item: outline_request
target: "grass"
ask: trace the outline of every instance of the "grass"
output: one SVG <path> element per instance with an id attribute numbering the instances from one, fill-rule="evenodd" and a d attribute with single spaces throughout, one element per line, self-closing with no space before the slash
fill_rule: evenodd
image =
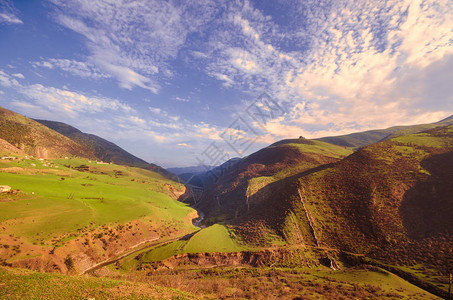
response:
<path id="1" fill-rule="evenodd" d="M 44 233 L 46 238 L 82 227 L 93 222 L 97 224 L 105 224 L 117 222 L 122 223 L 146 216 L 151 217 L 156 221 L 165 221 L 173 219 L 182 220 L 192 209 L 164 194 L 153 190 L 141 184 L 130 182 L 131 177 L 121 178 L 110 178 L 105 175 L 89 175 L 76 173 L 62 181 L 60 176 L 45 174 L 28 175 L 4 173 L 0 173 L 0 182 L 25 192 L 21 200 L 0 203 L 0 222 L 15 223 L 14 229 L 12 233 L 32 239 L 39 233 Z"/>
<path id="2" fill-rule="evenodd" d="M 6 234 L 0 234 L 3 244 L 21 244 L 14 251 L 4 250 L 1 258 L 11 262 L 15 262 L 31 255 L 36 255 L 36 251 L 50 251 L 51 247 L 61 247 L 73 242 L 80 243 L 87 239 L 86 248 L 93 247 L 97 249 L 103 244 L 90 246 L 90 242 L 101 239 L 101 233 L 105 235 L 105 247 L 126 247 L 157 236 L 161 239 L 172 236 L 186 234 L 196 230 L 189 216 L 195 211 L 187 205 L 176 200 L 173 191 L 182 191 L 182 185 L 167 179 L 154 172 L 137 168 L 108 164 L 99 164 L 78 158 L 47 160 L 31 160 L 22 158 L 17 160 L 3 161 L 0 170 L 0 183 L 21 191 L 16 194 L 0 194 L 0 226 Z M 49 248 L 48 250 L 30 250 L 31 244 Z M 127 228 L 117 229 L 127 224 Z"/>
<path id="3" fill-rule="evenodd" d="M 187 241 L 176 241 L 160 247 L 158 247 L 148 252 L 146 252 L 142 258 L 142 261 L 147 262 L 152 262 L 161 261 L 172 256 L 183 253 L 184 246 L 187 244 Z"/>
<path id="4" fill-rule="evenodd" d="M 250 250 L 252 249 L 245 246 L 238 242 L 229 230 L 223 225 L 215 224 L 211 226 L 200 230 L 196 233 L 188 240 L 178 240 L 165 245 L 154 248 L 144 253 L 140 260 L 143 262 L 153 262 L 160 261 L 178 254 L 187 253 L 222 252 L 236 252 Z M 122 265 L 125 270 L 135 266 L 135 263 L 130 264 L 132 260 L 127 258 Z"/>
<path id="5" fill-rule="evenodd" d="M 402 136 L 392 139 L 393 140 L 402 143 L 407 144 L 411 144 L 436 148 L 442 148 L 450 146 L 446 142 L 442 137 L 433 136 L 427 133 L 420 133 L 418 134 L 414 134 L 410 135 Z"/>
<path id="6" fill-rule="evenodd" d="M 185 270 L 163 270 L 145 274 L 140 273 L 123 275 L 116 279 L 81 276 L 67 276 L 49 273 L 41 273 L 20 269 L 0 267 L 0 298 L 5 299 L 155 299 L 223 299 L 229 298 L 242 299 L 293 299 L 299 297 L 303 299 L 439 299 L 396 276 L 378 268 L 371 267 L 348 269 L 333 271 L 323 267 L 311 269 L 307 268 L 267 268 L 231 267 Z"/>
<path id="7" fill-rule="evenodd" d="M 247 195 L 248 197 L 252 196 L 261 189 L 274 182 L 284 179 L 288 177 L 308 170 L 316 167 L 320 165 L 319 163 L 305 161 L 294 165 L 288 165 L 283 168 L 271 176 L 260 176 L 251 178 L 248 182 Z M 353 153 L 352 149 L 339 146 L 323 142 L 322 141 L 310 140 L 310 143 L 285 143 L 284 146 L 289 146 L 297 148 L 302 154 L 313 154 L 320 155 L 324 157 L 335 158 L 343 158 Z M 280 145 L 270 146 L 273 147 L 280 147 Z"/>
<path id="8" fill-rule="evenodd" d="M 436 148 L 444 148 L 451 147 L 452 144 L 449 138 L 449 133 L 453 132 L 453 125 L 443 127 L 437 127 L 428 131 L 419 133 L 401 136 L 391 139 L 393 140 L 411 146 L 420 146 Z"/>
<path id="9" fill-rule="evenodd" d="M 41 273 L 20 269 L 15 269 L 0 267 L 0 298 L 3 299 L 163 299 L 194 299 L 194 297 L 187 292 L 183 292 L 170 288 L 166 288 L 144 283 L 138 283 L 102 278 L 97 278 L 82 276 L 69 276 L 47 273 Z"/>
<path id="10" fill-rule="evenodd" d="M 223 225 L 215 224 L 196 233 L 188 242 L 184 247 L 183 251 L 186 253 L 215 252 L 234 252 L 246 250 L 238 244 L 231 236 L 230 231 Z"/>
<path id="11" fill-rule="evenodd" d="M 314 143 L 312 144 L 289 143 L 287 145 L 295 147 L 299 149 L 301 153 L 314 153 L 319 154 L 330 157 L 338 158 L 342 158 L 349 155 L 353 153 L 352 149 L 340 146 L 335 145 L 320 141 L 314 140 L 309 140 Z"/>
<path id="12" fill-rule="evenodd" d="M 448 283 L 448 275 L 440 275 L 438 271 L 422 264 L 420 264 L 409 266 L 400 266 L 388 264 L 380 264 L 384 265 L 389 266 L 403 271 L 413 275 L 422 281 L 438 287 L 448 293 L 449 284 Z"/>

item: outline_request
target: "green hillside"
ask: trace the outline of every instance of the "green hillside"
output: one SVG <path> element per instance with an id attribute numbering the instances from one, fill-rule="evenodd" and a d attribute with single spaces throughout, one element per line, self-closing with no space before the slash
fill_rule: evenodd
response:
<path id="1" fill-rule="evenodd" d="M 240 296 L 248 298 L 263 294 L 284 298 L 287 292 L 304 297 L 337 298 L 341 295 L 332 290 L 332 281 L 336 282 L 334 288 L 353 297 L 406 298 L 416 297 L 431 298 L 429 294 L 377 268 L 369 270 L 369 264 L 385 268 L 437 294 L 445 295 L 445 263 L 452 254 L 453 209 L 451 180 L 453 176 L 453 126 L 436 128 L 414 134 L 404 135 L 394 132 L 394 138 L 367 146 L 354 153 L 352 149 L 317 140 L 297 139 L 279 141 L 243 159 L 237 159 L 218 180 L 208 179 L 201 199 L 193 200 L 206 215 L 201 229 L 191 224 L 198 212 L 178 200 L 187 193 L 184 186 L 169 179 L 159 166 L 149 165 L 115 145 L 98 137 L 86 134 L 64 123 L 41 121 L 48 127 L 7 110 L 1 110 L 0 161 L 0 185 L 12 188 L 0 194 L 0 264 L 7 267 L 0 270 L 0 297 L 44 298 L 51 294 L 71 299 L 78 292 L 88 297 L 106 298 L 127 297 L 134 299 L 150 298 L 160 293 L 166 297 L 210 298 Z M 234 276 L 256 285 L 275 271 L 284 285 L 272 282 L 265 288 L 248 288 L 228 279 Z M 198 285 L 195 289 L 191 268 L 210 269 L 221 265 L 209 278 L 196 278 Z M 68 277 L 24 271 L 9 267 L 72 274 Z M 294 278 L 323 289 L 322 292 L 291 283 Z M 77 274 L 94 274 L 127 281 L 75 276 Z M 211 293 L 206 287 L 220 283 L 224 285 Z M 179 274 L 178 286 L 168 279 Z M 181 273 L 164 273 L 166 268 L 174 268 Z M 245 269 L 241 273 L 227 266 L 238 266 Z M 285 269 L 289 267 L 308 268 L 297 271 Z M 177 290 L 158 288 L 160 284 Z"/>
<path id="2" fill-rule="evenodd" d="M 195 215 L 195 211 L 175 199 L 184 192 L 184 187 L 154 172 L 138 168 L 99 163 L 79 158 L 46 160 L 31 159 L 19 156 L 15 159 L 2 161 L 0 167 L 0 184 L 9 186 L 14 190 L 0 194 L 0 234 L 1 240 L 0 257 L 6 265 L 23 266 L 40 270 L 58 270 L 62 272 L 81 272 L 90 265 L 149 241 L 154 241 L 184 235 L 194 230 L 190 215 Z M 65 265 L 65 259 L 72 256 L 73 266 Z"/>
<path id="3" fill-rule="evenodd" d="M 367 131 L 338 136 L 329 137 L 325 137 L 317 139 L 318 140 L 333 144 L 342 146 L 346 147 L 359 148 L 384 140 L 390 139 L 399 136 L 412 134 L 421 132 L 430 129 L 437 127 L 447 126 L 453 124 L 453 115 L 447 118 L 438 122 L 427 124 L 414 125 L 408 126 L 396 126 L 385 129 Z"/>
<path id="4" fill-rule="evenodd" d="M 98 278 L 82 276 L 68 276 L 49 273 L 40 273 L 22 269 L 17 269 L 0 267 L 0 298 L 3 299 L 132 299 L 196 299 L 193 295 L 173 289 L 149 284 L 103 278 Z"/>

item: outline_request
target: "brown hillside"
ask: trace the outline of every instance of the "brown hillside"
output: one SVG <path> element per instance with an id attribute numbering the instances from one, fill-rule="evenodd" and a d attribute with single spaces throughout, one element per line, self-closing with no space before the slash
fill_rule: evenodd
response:
<path id="1" fill-rule="evenodd" d="M 220 216 L 224 219 L 237 218 L 246 214 L 261 201 L 263 189 L 268 185 L 273 192 L 277 182 L 308 171 L 317 167 L 339 161 L 343 157 L 353 152 L 349 149 L 317 141 L 312 141 L 304 139 L 280 141 L 243 159 L 226 172 L 225 176 L 220 176 L 217 182 L 208 186 L 200 205 L 205 213 L 214 220 Z"/>
<path id="2" fill-rule="evenodd" d="M 0 107 L 0 138 L 29 155 L 41 158 L 56 158 L 68 156 L 76 156 L 90 158 L 94 158 L 93 152 L 86 147 L 79 144 L 39 123 L 21 115 Z"/>
<path id="3" fill-rule="evenodd" d="M 277 234 L 290 243 L 306 246 L 316 246 L 339 249 L 356 253 L 361 253 L 395 264 L 408 265 L 422 263 L 440 271 L 445 269 L 445 262 L 453 253 L 453 188 L 451 184 L 453 177 L 453 126 L 433 129 L 423 133 L 400 137 L 368 146 L 336 163 L 320 166 L 273 182 L 260 188 L 248 200 L 248 207 L 238 206 L 236 210 L 236 217 L 233 222 L 242 237 L 250 242 L 263 243 L 269 233 Z"/>

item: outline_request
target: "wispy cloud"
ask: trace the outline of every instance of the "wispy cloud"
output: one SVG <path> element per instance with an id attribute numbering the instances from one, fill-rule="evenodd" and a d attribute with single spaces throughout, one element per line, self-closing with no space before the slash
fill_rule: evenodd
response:
<path id="1" fill-rule="evenodd" d="M 86 44 L 91 54 L 89 60 L 105 72 L 118 79 L 121 87 L 129 89 L 137 86 L 157 93 L 160 87 L 159 78 L 172 75 L 167 61 L 176 57 L 179 49 L 183 46 L 189 33 L 195 31 L 201 26 L 213 18 L 214 4 L 207 0 L 195 3 L 181 4 L 165 1 L 147 1 L 143 0 L 131 2 L 116 1 L 112 2 L 97 0 L 85 0 L 69 1 L 51 0 L 55 7 L 57 21 L 64 26 L 84 36 Z"/>
<path id="2" fill-rule="evenodd" d="M 6 0 L 1 0 L 0 3 L 0 24 L 4 23 L 9 24 L 23 24 L 23 22 L 17 15 L 17 11 L 14 6 L 10 1 Z"/>
<path id="3" fill-rule="evenodd" d="M 84 78 L 96 79 L 107 78 L 111 75 L 106 74 L 94 65 L 90 63 L 86 62 L 67 59 L 57 59 L 52 58 L 37 62 L 32 62 L 33 67 L 41 67 L 51 69 L 58 68 L 66 72 L 68 72 L 76 76 Z"/>
<path id="4" fill-rule="evenodd" d="M 178 143 L 177 146 L 185 148 L 191 148 L 193 147 L 185 143 Z"/>
<path id="5" fill-rule="evenodd" d="M 18 82 L 15 78 L 24 78 L 16 74 L 11 75 L 1 70 L 0 71 L 0 85 L 9 88 L 25 96 L 29 99 L 35 102 L 28 105 L 36 105 L 50 111 L 57 113 L 60 117 L 64 116 L 75 117 L 82 113 L 94 114 L 95 113 L 102 113 L 106 111 L 118 111 L 129 114 L 136 111 L 128 105 L 116 99 L 112 99 L 105 97 L 91 96 L 87 96 L 81 93 L 58 88 L 45 86 L 38 84 L 25 85 Z M 21 107 L 26 107 L 23 101 L 14 102 Z"/>
<path id="6" fill-rule="evenodd" d="M 1 70 L 0 71 L 0 86 L 7 87 L 11 87 L 18 86 L 19 84 L 17 80 L 7 73 Z"/>
<path id="7" fill-rule="evenodd" d="M 450 114 L 453 110 L 452 94 L 446 79 L 452 76 L 451 70 L 446 67 L 452 65 L 453 43 L 453 3 L 449 1 L 426 1 L 307 1 L 302 4 L 286 3 L 281 5 L 288 10 L 290 27 L 278 24 L 246 1 L 233 4 L 222 21 L 228 32 L 216 32 L 209 42 L 211 49 L 207 57 L 194 55 L 194 59 L 206 62 L 206 72 L 226 85 L 247 91 L 254 95 L 267 90 L 276 100 L 292 102 L 292 108 L 286 116 L 269 124 L 268 130 L 277 138 L 301 135 L 311 136 L 332 135 L 379 127 L 435 121 Z M 433 93 L 437 102 L 433 104 Z"/>
<path id="8" fill-rule="evenodd" d="M 11 75 L 13 76 L 20 79 L 24 79 L 25 78 L 23 74 L 19 73 L 15 73 Z"/>
<path id="9" fill-rule="evenodd" d="M 175 99 L 175 100 L 183 102 L 190 102 L 190 99 L 188 97 L 186 98 L 176 96 Z"/>

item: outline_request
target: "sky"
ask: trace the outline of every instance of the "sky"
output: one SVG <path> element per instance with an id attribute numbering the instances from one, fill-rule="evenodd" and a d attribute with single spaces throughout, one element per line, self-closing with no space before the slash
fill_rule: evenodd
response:
<path id="1" fill-rule="evenodd" d="M 278 140 L 303 136 L 309 139 L 393 126 L 435 122 L 453 114 L 453 0 L 421 1 L 340 1 L 295 1 L 201 0 L 197 1 L 111 0 L 20 0 L 14 1 L 0 0 L 0 105 L 29 117 L 63 122 L 114 142 L 136 156 L 165 167 L 200 165 L 216 165 L 231 157 L 245 156 Z"/>

